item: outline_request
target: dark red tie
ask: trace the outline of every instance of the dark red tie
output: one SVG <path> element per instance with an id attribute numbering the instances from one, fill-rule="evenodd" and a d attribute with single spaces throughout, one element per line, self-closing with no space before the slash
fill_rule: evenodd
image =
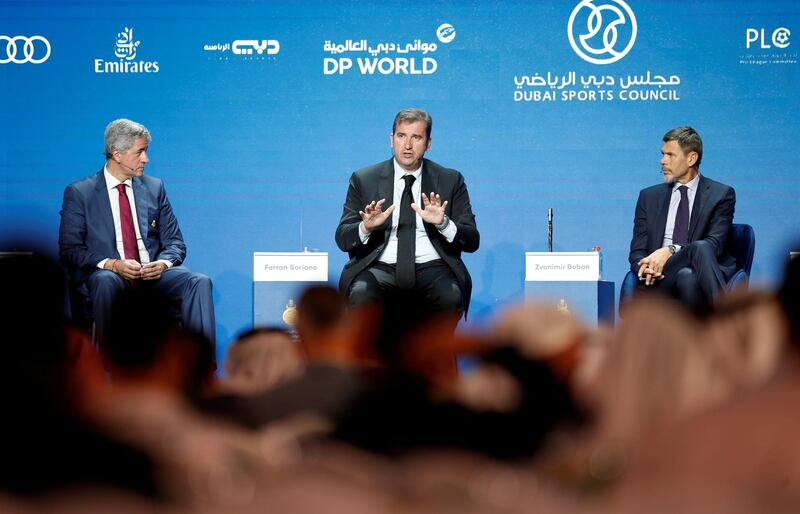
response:
<path id="1" fill-rule="evenodd" d="M 125 259 L 132 259 L 139 262 L 140 260 L 136 239 L 131 206 L 126 191 L 126 186 L 123 182 L 116 186 L 119 192 L 119 205 L 121 229 L 123 242 L 124 256 Z"/>

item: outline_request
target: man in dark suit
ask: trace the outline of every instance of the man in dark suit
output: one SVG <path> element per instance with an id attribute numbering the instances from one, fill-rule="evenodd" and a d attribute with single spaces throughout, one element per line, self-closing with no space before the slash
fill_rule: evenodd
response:
<path id="1" fill-rule="evenodd" d="M 479 236 L 464 179 L 458 171 L 445 168 L 425 158 L 424 153 L 430 149 L 432 121 L 428 113 L 418 109 L 404 109 L 396 115 L 390 137 L 394 158 L 354 172 L 351 177 L 341 219 L 336 231 L 336 243 L 351 256 L 342 272 L 339 286 L 352 305 L 380 301 L 386 293 L 397 290 L 418 292 L 432 311 L 467 312 L 471 294 L 471 278 L 461 258 L 461 252 L 475 252 L 479 246 Z"/>
<path id="2" fill-rule="evenodd" d="M 702 141 L 698 133 L 690 127 L 678 127 L 667 132 L 663 138 L 661 166 L 665 183 L 641 190 L 637 203 L 629 259 L 631 270 L 639 276 L 639 290 L 657 290 L 678 299 L 693 311 L 701 313 L 708 308 L 717 293 L 735 271 L 736 261 L 725 250 L 726 239 L 733 219 L 735 206 L 735 192 L 733 188 L 700 175 L 699 170 L 703 152 Z"/>
<path id="3" fill-rule="evenodd" d="M 161 180 L 143 174 L 149 160 L 147 152 L 151 138 L 149 131 L 141 124 L 125 119 L 118 119 L 108 125 L 105 132 L 105 152 L 107 160 L 103 168 L 95 174 L 69 185 L 64 192 L 59 233 L 60 259 L 69 271 L 72 286 L 90 298 L 99 341 L 103 343 L 112 303 L 119 292 L 130 286 L 155 287 L 181 306 L 182 319 L 186 327 L 202 334 L 215 342 L 215 323 L 210 280 L 207 276 L 190 271 L 181 265 L 187 251 L 178 224 L 169 202 Z M 131 323 L 147 317 L 148 312 L 131 313 Z"/>

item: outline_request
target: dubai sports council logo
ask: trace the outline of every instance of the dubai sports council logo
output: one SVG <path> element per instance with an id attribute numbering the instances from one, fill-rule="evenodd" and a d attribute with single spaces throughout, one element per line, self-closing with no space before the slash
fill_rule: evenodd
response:
<path id="1" fill-rule="evenodd" d="M 637 34 L 637 23 L 634 13 L 624 0 L 582 0 L 574 9 L 570 16 L 567 29 L 569 41 L 571 46 L 578 56 L 591 63 L 602 65 L 613 63 L 623 58 L 631 49 L 635 42 Z"/>

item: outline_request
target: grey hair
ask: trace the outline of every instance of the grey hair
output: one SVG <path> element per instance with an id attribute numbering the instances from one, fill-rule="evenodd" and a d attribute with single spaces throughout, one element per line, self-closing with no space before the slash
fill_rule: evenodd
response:
<path id="1" fill-rule="evenodd" d="M 663 137 L 663 142 L 677 141 L 682 151 L 686 154 L 690 152 L 696 152 L 698 156 L 695 166 L 699 168 L 702 159 L 703 151 L 703 145 L 701 137 L 692 127 L 685 126 L 675 128 L 668 131 Z"/>
<path id="2" fill-rule="evenodd" d="M 395 116 L 392 129 L 393 135 L 399 123 L 411 123 L 419 121 L 424 121 L 427 125 L 426 130 L 427 138 L 430 139 L 432 128 L 432 118 L 427 112 L 421 109 L 413 108 L 408 108 L 402 110 Z"/>
<path id="3" fill-rule="evenodd" d="M 152 138 L 150 133 L 147 128 L 140 124 L 128 119 L 122 118 L 113 121 L 109 123 L 105 130 L 105 155 L 107 159 L 112 157 L 113 152 L 117 150 L 124 153 L 132 147 L 136 139 L 139 138 L 146 140 L 149 144 Z"/>

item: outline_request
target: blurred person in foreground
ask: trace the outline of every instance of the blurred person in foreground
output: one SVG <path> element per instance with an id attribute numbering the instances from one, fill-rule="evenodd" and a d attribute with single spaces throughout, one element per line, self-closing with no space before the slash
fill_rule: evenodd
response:
<path id="1" fill-rule="evenodd" d="M 272 389 L 302 374 L 304 363 L 301 353 L 289 333 L 279 328 L 254 328 L 239 335 L 229 348 L 225 363 L 226 376 L 218 382 L 218 392 L 240 395 L 251 395 Z"/>
<path id="2" fill-rule="evenodd" d="M 3 371 L 0 375 L 0 392 L 3 408 L 3 420 L 0 424 L 0 454 L 2 458 L 0 469 L 0 490 L 19 495 L 36 495 L 88 487 L 127 491 L 149 498 L 160 497 L 162 490 L 158 487 L 150 459 L 143 453 L 100 431 L 80 416 L 74 373 L 88 368 L 76 368 L 64 323 L 64 276 L 58 265 L 37 254 L 0 259 L 0 279 L 2 283 L 3 307 L 0 311 L 0 330 L 3 341 Z"/>
<path id="3" fill-rule="evenodd" d="M 258 439 L 234 426 L 203 416 L 190 403 L 205 393 L 214 374 L 212 344 L 201 335 L 177 327 L 166 308 L 170 300 L 155 288 L 129 288 L 117 295 L 111 314 L 104 359 L 111 378 L 111 387 L 87 401 L 83 408 L 87 418 L 110 434 L 147 453 L 156 462 L 160 482 L 170 496 L 182 501 L 226 501 L 228 495 L 236 495 L 251 488 L 265 465 Z M 151 313 L 133 326 L 128 323 L 130 313 L 145 311 Z"/>
<path id="4" fill-rule="evenodd" d="M 607 491 L 623 477 L 631 460 L 648 449 L 652 441 L 663 437 L 680 424 L 735 397 L 762 385 L 775 375 L 786 339 L 785 319 L 774 297 L 764 293 L 740 293 L 721 300 L 717 310 L 702 323 L 677 304 L 660 298 L 645 298 L 629 305 L 623 322 L 607 342 L 595 370 L 581 381 L 580 398 L 593 413 L 594 421 L 584 432 L 562 440 L 563 444 L 543 461 L 543 468 L 583 492 Z"/>
<path id="5" fill-rule="evenodd" d="M 209 413 L 223 416 L 251 428 L 260 428 L 274 422 L 300 414 L 311 414 L 333 423 L 348 409 L 365 384 L 364 371 L 373 368 L 376 362 L 369 349 L 371 333 L 374 327 L 366 313 L 360 308 L 347 313 L 345 302 L 336 290 L 328 286 L 312 286 L 303 292 L 298 303 L 297 330 L 300 340 L 296 344 L 285 331 L 274 329 L 255 329 L 241 336 L 231 349 L 226 365 L 229 377 L 223 381 L 219 393 L 198 403 L 200 408 Z M 256 355 L 250 355 L 245 359 L 245 345 L 270 346 L 269 362 Z M 248 387 L 239 387 L 242 382 L 248 383 Z"/>
<path id="6" fill-rule="evenodd" d="M 778 295 L 783 312 L 783 326 L 789 327 L 790 351 L 774 377 L 763 380 L 762 373 L 756 373 L 763 384 L 685 422 L 652 441 L 647 450 L 634 462 L 607 506 L 609 512 L 666 512 L 787 513 L 800 511 L 800 439 L 796 436 L 800 429 L 800 413 L 796 407 L 800 394 L 800 362 L 797 357 L 800 346 L 800 260 L 794 260 L 789 266 L 785 280 Z M 780 325 L 770 324 L 758 337 L 780 337 Z M 755 301 L 749 315 L 763 316 L 764 306 Z M 752 328 L 759 328 L 760 321 L 755 319 Z"/>
<path id="7" fill-rule="evenodd" d="M 337 438 L 365 449 L 394 456 L 408 451 L 438 448 L 455 448 L 505 459 L 529 458 L 537 452 L 553 429 L 563 423 L 581 423 L 584 415 L 573 399 L 569 385 L 545 358 L 526 350 L 524 343 L 499 335 L 500 339 L 492 343 L 478 338 L 463 338 L 452 333 L 452 318 L 431 313 L 414 291 L 399 291 L 386 296 L 379 331 L 375 339 L 377 354 L 389 365 L 381 380 L 373 382 L 338 426 L 335 433 Z M 485 371 L 478 383 L 461 384 L 470 378 L 452 374 L 448 365 L 455 353 L 470 353 L 476 356 L 478 368 Z"/>

